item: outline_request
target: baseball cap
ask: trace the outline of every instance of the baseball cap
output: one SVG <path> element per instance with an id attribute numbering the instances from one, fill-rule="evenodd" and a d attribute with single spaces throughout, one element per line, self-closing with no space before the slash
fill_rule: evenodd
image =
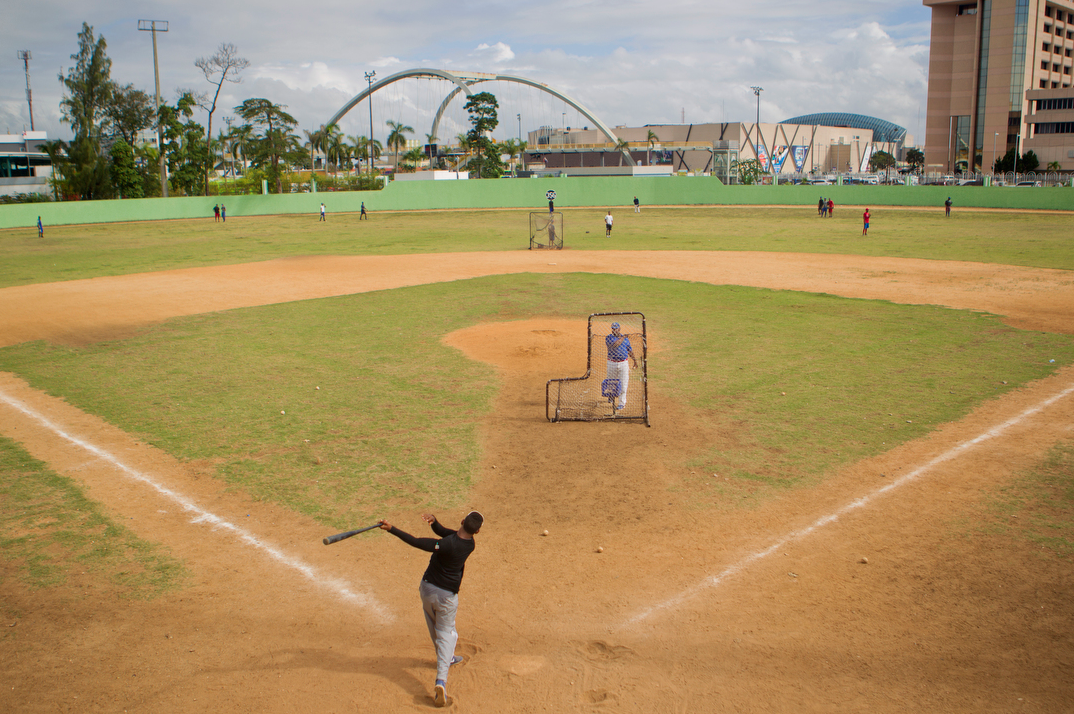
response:
<path id="1" fill-rule="evenodd" d="M 620 328 L 620 324 L 617 322 L 613 322 L 611 326 L 612 329 L 618 329 Z"/>

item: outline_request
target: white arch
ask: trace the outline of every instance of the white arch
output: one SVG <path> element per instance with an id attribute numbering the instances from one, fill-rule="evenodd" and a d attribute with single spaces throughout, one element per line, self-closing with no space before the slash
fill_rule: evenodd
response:
<path id="1" fill-rule="evenodd" d="M 436 77 L 453 82 L 456 86 L 443 101 L 436 114 L 430 133 L 435 136 L 443 113 L 450 102 L 461 91 L 472 97 L 470 86 L 481 82 L 492 81 L 509 81 L 532 87 L 545 92 L 565 102 L 591 121 L 611 143 L 618 145 L 619 141 L 613 130 L 581 104 L 569 96 L 542 83 L 515 75 L 476 73 L 461 73 L 425 68 L 418 68 L 397 73 L 373 84 L 350 100 L 327 122 L 326 127 L 335 124 L 357 104 L 377 90 L 402 79 L 414 77 Z M 621 152 L 630 166 L 636 165 L 628 151 Z"/>

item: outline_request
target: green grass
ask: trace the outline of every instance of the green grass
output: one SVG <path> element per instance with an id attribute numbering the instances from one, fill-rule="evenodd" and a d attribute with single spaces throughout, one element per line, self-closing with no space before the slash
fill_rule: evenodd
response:
<path id="1" fill-rule="evenodd" d="M 235 217 L 220 225 L 209 219 L 54 227 L 40 240 L 34 230 L 0 230 L 0 287 L 190 267 L 242 263 L 298 255 L 373 255 L 476 251 L 524 250 L 527 246 L 528 211 L 384 212 L 360 223 L 356 214 L 331 215 L 325 224 L 309 216 Z M 834 218 L 821 220 L 812 207 L 774 208 L 706 207 L 616 212 L 615 237 L 604 238 L 602 209 L 567 209 L 564 216 L 567 249 L 692 250 L 744 250 L 850 254 L 975 261 L 1074 270 L 1074 252 L 1069 249 L 1069 236 L 1074 234 L 1074 214 L 972 212 L 966 209 L 945 220 L 941 211 L 873 208 L 869 238 L 861 237 L 860 209 L 838 208 Z"/>
<path id="2" fill-rule="evenodd" d="M 994 535 L 998 534 L 1036 544 L 1064 559 L 1074 557 L 1074 441 L 1067 440 L 1055 446 L 1041 462 L 989 496 L 975 531 Z"/>
<path id="3" fill-rule="evenodd" d="M 494 370 L 440 344 L 442 334 L 476 323 L 546 316 L 583 319 L 590 312 L 630 308 L 644 312 L 661 350 L 650 361 L 650 386 L 688 404 L 701 417 L 736 435 L 735 447 L 682 454 L 680 465 L 731 475 L 739 486 L 759 496 L 816 483 L 834 468 L 882 452 L 967 413 L 974 406 L 1074 361 L 1074 338 L 1015 330 L 986 314 L 799 293 L 638 278 L 582 274 L 503 276 L 224 312 L 170 321 L 131 339 L 75 349 L 35 343 L 0 349 L 0 366 L 184 460 L 201 462 L 234 486 L 337 527 L 364 520 L 388 507 L 452 506 L 464 501 L 479 454 L 478 429 L 497 387 Z M 705 482 L 683 484 L 702 504 L 719 505 L 723 495 Z"/>
<path id="4" fill-rule="evenodd" d="M 74 572 L 89 572 L 107 582 L 111 592 L 121 597 L 147 598 L 156 596 L 180 585 L 187 578 L 183 566 L 160 547 L 142 540 L 103 513 L 97 504 L 87 499 L 72 481 L 53 472 L 10 440 L 0 437 L 0 503 L 0 557 L 15 564 L 23 579 L 31 588 L 55 587 L 67 583 Z"/>

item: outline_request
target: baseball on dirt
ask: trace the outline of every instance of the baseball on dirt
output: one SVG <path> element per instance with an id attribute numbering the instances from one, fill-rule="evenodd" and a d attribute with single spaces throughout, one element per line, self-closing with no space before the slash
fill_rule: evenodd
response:
<path id="1" fill-rule="evenodd" d="M 596 552 L 598 553 L 602 553 L 604 549 L 602 548 L 604 547 L 597 547 Z"/>
<path id="2" fill-rule="evenodd" d="M 544 529 L 541 535 L 543 536 L 547 536 L 549 535 L 549 531 Z"/>

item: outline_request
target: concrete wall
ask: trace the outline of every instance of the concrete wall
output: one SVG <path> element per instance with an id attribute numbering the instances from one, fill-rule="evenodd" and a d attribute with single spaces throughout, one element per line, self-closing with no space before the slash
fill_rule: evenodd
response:
<path id="1" fill-rule="evenodd" d="M 258 215 L 317 213 L 322 200 L 330 213 L 357 212 L 364 200 L 368 211 L 495 208 L 547 210 L 546 190 L 556 190 L 556 209 L 578 207 L 627 208 L 636 194 L 643 206 L 686 205 L 815 205 L 821 196 L 833 198 L 837 205 L 882 206 L 941 206 L 950 195 L 956 209 L 976 207 L 1074 210 L 1074 188 L 898 186 L 726 186 L 712 177 L 660 177 L 648 178 L 608 177 L 566 178 L 412 182 L 393 182 L 382 191 L 237 196 L 231 197 L 192 197 L 0 205 L 0 228 L 35 227 L 39 214 L 46 226 L 57 225 L 195 218 L 212 219 L 214 204 L 225 203 L 229 218 Z"/>

